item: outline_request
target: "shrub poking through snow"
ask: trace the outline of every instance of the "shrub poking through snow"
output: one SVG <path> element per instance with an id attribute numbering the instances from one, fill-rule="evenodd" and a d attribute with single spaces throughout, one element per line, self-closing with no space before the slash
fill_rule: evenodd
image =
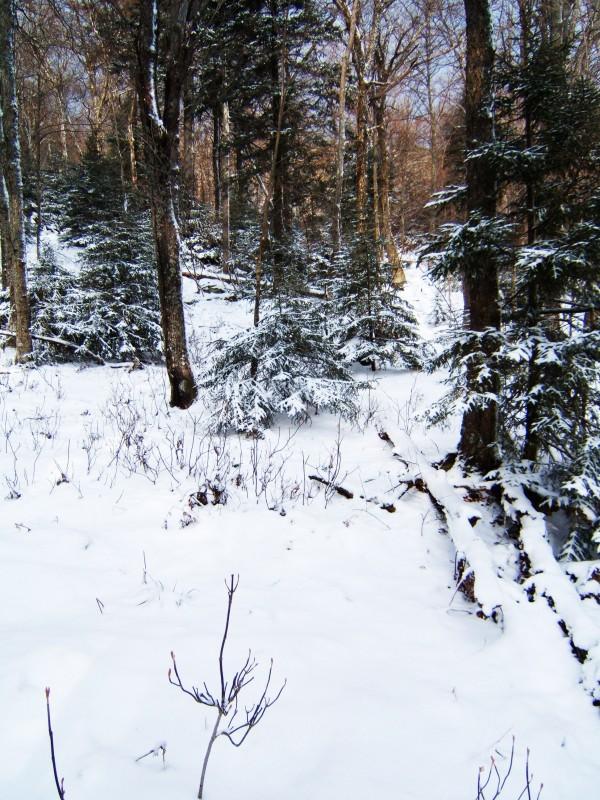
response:
<path id="1" fill-rule="evenodd" d="M 272 659 L 263 690 L 258 700 L 250 706 L 244 705 L 244 713 L 240 708 L 240 696 L 246 686 L 254 680 L 254 674 L 257 664 L 250 650 L 243 666 L 233 675 L 230 681 L 225 680 L 224 663 L 224 652 L 228 634 L 233 598 L 240 580 L 232 575 L 226 583 L 228 601 L 225 626 L 219 653 L 220 688 L 213 694 L 203 682 L 203 692 L 195 687 L 187 688 L 181 681 L 174 653 L 171 653 L 172 667 L 168 673 L 169 681 L 199 704 L 216 709 L 217 715 L 204 757 L 198 794 L 198 799 L 202 800 L 207 767 L 213 745 L 219 736 L 224 736 L 236 747 L 241 746 L 251 731 L 262 719 L 267 711 L 279 698 L 286 684 L 286 680 L 272 698 L 268 696 L 273 664 Z"/>
<path id="2" fill-rule="evenodd" d="M 511 751 L 506 765 L 502 766 L 494 756 L 490 756 L 490 764 L 487 770 L 483 767 L 480 768 L 478 775 L 476 800 L 496 800 L 501 797 L 506 797 L 504 790 L 511 775 L 514 763 L 515 747 L 515 740 L 513 736 Z M 543 787 L 543 782 L 534 795 L 534 777 L 530 769 L 530 752 L 527 748 L 525 764 L 525 786 L 515 800 L 520 800 L 525 797 L 529 800 L 539 800 Z M 500 757 L 504 758 L 500 753 L 496 751 Z"/>

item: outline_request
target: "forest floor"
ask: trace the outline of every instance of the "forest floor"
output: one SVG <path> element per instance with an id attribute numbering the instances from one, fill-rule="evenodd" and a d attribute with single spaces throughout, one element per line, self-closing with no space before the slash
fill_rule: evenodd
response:
<path id="1" fill-rule="evenodd" d="M 443 487 L 431 466 L 455 446 L 458 422 L 443 430 L 426 428 L 418 417 L 443 393 L 442 376 L 387 370 L 372 376 L 372 389 L 363 393 L 360 417 L 353 424 L 322 413 L 300 428 L 283 419 L 261 439 L 210 436 L 203 397 L 186 413 L 168 409 L 164 369 L 58 366 L 24 370 L 11 366 L 7 350 L 0 371 L 0 714 L 0 797 L 11 800 L 47 800 L 54 795 L 44 692 L 49 685 L 58 768 L 69 800 L 182 800 L 196 796 L 203 756 L 216 715 L 168 683 L 173 650 L 183 683 L 218 690 L 218 657 L 228 600 L 223 579 L 239 574 L 225 656 L 226 676 L 242 667 L 250 647 L 258 664 L 255 680 L 241 692 L 241 707 L 257 701 L 273 657 L 272 696 L 286 678 L 282 696 L 238 750 L 222 736 L 215 744 L 206 779 L 205 800 L 344 800 L 355 797 L 382 800 L 473 800 L 494 756 L 500 774 L 508 773 L 514 736 L 514 764 L 501 798 L 516 800 L 525 785 L 528 748 L 532 798 L 543 781 L 544 800 L 595 800 L 600 782 L 600 717 L 581 681 L 592 680 L 576 659 L 545 597 L 532 602 L 512 578 L 517 556 L 493 522 L 491 509 L 450 472 Z M 185 282 L 192 351 L 199 362 L 213 333 L 250 324 L 251 305 L 200 292 Z M 455 586 L 456 541 L 476 531 L 481 548 L 482 596 L 498 592 L 495 619 L 483 619 Z M 434 290 L 415 266 L 409 269 L 406 295 L 416 308 L 424 335 L 431 338 Z M 446 518 L 413 482 L 422 476 L 455 501 Z M 600 636 L 600 606 L 591 598 L 580 603 L 588 637 Z M 464 516 L 480 518 L 473 529 Z"/>

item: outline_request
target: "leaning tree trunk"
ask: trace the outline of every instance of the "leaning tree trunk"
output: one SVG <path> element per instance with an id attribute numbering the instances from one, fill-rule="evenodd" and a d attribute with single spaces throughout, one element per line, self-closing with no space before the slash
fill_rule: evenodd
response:
<path id="1" fill-rule="evenodd" d="M 466 61 L 465 120 L 467 149 L 472 150 L 493 140 L 492 93 L 492 73 L 494 56 L 491 34 L 491 20 L 488 0 L 465 0 L 466 24 Z M 500 329 L 498 268 L 492 257 L 482 256 L 478 265 L 464 269 L 463 282 L 466 315 L 470 330 L 479 333 L 491 328 Z M 497 403 L 491 399 L 486 405 L 468 408 L 463 415 L 459 448 L 466 464 L 485 473 L 498 466 L 497 433 Z M 491 219 L 496 215 L 497 190 L 495 175 L 485 159 L 466 159 L 467 209 L 470 216 Z M 467 373 L 468 388 L 477 392 L 481 391 L 480 371 L 483 366 L 481 359 L 472 358 Z M 498 392 L 497 379 L 492 375 L 484 389 L 494 395 Z"/>
<path id="2" fill-rule="evenodd" d="M 23 205 L 23 189 L 20 152 L 18 110 L 16 89 L 14 36 L 16 16 L 14 0 L 1 0 L 0 5 L 0 178 L 0 191 L 3 195 L 2 205 L 8 208 L 8 224 L 2 230 L 3 248 L 8 256 L 8 277 L 10 284 L 16 336 L 16 362 L 28 361 L 32 351 L 32 341 L 30 333 L 30 313 L 26 277 L 26 256 Z"/>
<path id="3" fill-rule="evenodd" d="M 183 87 L 191 59 L 190 30 L 198 5 L 194 0 L 172 0 L 165 14 L 167 55 L 164 88 L 164 111 L 159 114 L 155 80 L 158 54 L 156 4 L 153 0 L 139 0 L 140 19 L 136 45 L 136 83 L 144 140 L 144 150 L 151 207 L 155 248 L 157 261 L 159 294 L 166 365 L 171 388 L 171 405 L 183 409 L 189 408 L 197 396 L 197 388 L 190 365 L 187 349 L 181 285 L 179 230 L 175 212 L 176 202 L 174 177 L 178 160 L 178 135 Z"/>

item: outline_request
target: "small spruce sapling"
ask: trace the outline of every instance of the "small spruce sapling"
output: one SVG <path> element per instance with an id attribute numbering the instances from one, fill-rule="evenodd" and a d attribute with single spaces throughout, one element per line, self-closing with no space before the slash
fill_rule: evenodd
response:
<path id="1" fill-rule="evenodd" d="M 271 659 L 267 679 L 259 699 L 253 704 L 244 708 L 243 713 L 239 707 L 239 697 L 243 689 L 254 680 L 254 674 L 257 664 L 250 650 L 243 666 L 235 673 L 230 681 L 225 681 L 224 664 L 224 652 L 228 634 L 233 598 L 240 580 L 231 575 L 226 584 L 228 600 L 225 626 L 219 653 L 220 689 L 214 695 L 203 682 L 203 691 L 195 687 L 187 688 L 183 685 L 176 662 L 175 654 L 171 651 L 172 667 L 168 672 L 169 682 L 188 695 L 197 703 L 217 710 L 217 715 L 204 757 L 199 788 L 197 798 L 202 800 L 207 766 L 214 743 L 219 736 L 224 736 L 236 747 L 241 746 L 251 731 L 262 719 L 266 712 L 279 698 L 286 684 L 286 680 L 272 698 L 268 696 L 273 664 Z"/>

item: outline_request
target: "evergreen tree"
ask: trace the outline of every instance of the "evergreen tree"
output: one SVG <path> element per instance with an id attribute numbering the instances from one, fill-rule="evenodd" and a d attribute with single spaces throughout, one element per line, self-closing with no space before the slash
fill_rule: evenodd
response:
<path id="1" fill-rule="evenodd" d="M 154 255 L 152 246 L 149 214 L 130 201 L 126 210 L 118 170 L 113 159 L 90 150 L 79 169 L 71 169 L 65 179 L 69 186 L 63 213 L 55 213 L 63 241 L 80 249 L 82 254 L 79 273 L 70 273 L 60 267 L 52 251 L 47 247 L 35 271 L 32 292 L 34 333 L 62 338 L 81 348 L 80 354 L 85 360 L 88 350 L 107 360 L 154 360 L 160 357 L 160 321 Z M 47 344 L 43 346 L 43 358 L 57 348 Z"/>
<path id="2" fill-rule="evenodd" d="M 81 272 L 68 298 L 68 318 L 63 321 L 65 336 L 107 360 L 157 360 L 161 353 L 161 334 L 156 271 L 148 212 L 123 212 L 114 216 L 105 228 L 98 224 L 86 247 Z"/>
<path id="3" fill-rule="evenodd" d="M 409 305 L 392 285 L 392 266 L 386 263 L 378 264 L 375 249 L 365 238 L 359 240 L 352 254 L 346 258 L 342 255 L 337 259 L 340 276 L 333 282 L 335 301 L 335 321 L 332 335 L 345 362 L 356 362 L 369 367 L 374 371 L 389 365 L 400 366 L 411 369 L 421 369 L 424 361 L 423 344 L 418 334 L 415 317 Z"/>
<path id="4" fill-rule="evenodd" d="M 256 433 L 270 425 L 277 414 L 284 414 L 296 421 L 306 420 L 311 411 L 325 410 L 352 418 L 357 412 L 356 397 L 360 384 L 356 382 L 340 362 L 336 352 L 325 336 L 323 315 L 318 304 L 309 300 L 283 299 L 268 306 L 258 325 L 228 341 L 214 342 L 215 356 L 201 385 L 209 389 L 210 403 L 214 409 L 213 424 L 219 430 L 234 430 L 247 433 Z"/>
<path id="5" fill-rule="evenodd" d="M 542 29 L 527 29 L 525 53 L 517 64 L 509 60 L 496 72 L 495 121 L 496 139 L 472 150 L 467 158 L 492 172 L 504 197 L 503 212 L 474 224 L 472 218 L 463 226 L 448 226 L 427 251 L 438 274 L 468 269 L 473 258 L 495 262 L 504 294 L 503 329 L 481 331 L 478 348 L 459 339 L 443 357 L 453 366 L 451 398 L 467 407 L 477 401 L 477 383 L 464 387 L 463 377 L 472 353 L 479 352 L 477 367 L 483 393 L 492 374 L 497 388 L 488 397 L 499 409 L 498 441 L 503 465 L 499 475 L 508 471 L 526 487 L 540 506 L 546 509 L 567 508 L 571 528 L 567 543 L 569 554 L 590 554 L 593 541 L 598 541 L 600 502 L 598 447 L 600 431 L 598 420 L 600 375 L 596 310 L 600 305 L 597 267 L 599 206 L 597 188 L 600 175 L 600 93 L 597 87 L 570 70 L 568 43 L 544 37 Z"/>

